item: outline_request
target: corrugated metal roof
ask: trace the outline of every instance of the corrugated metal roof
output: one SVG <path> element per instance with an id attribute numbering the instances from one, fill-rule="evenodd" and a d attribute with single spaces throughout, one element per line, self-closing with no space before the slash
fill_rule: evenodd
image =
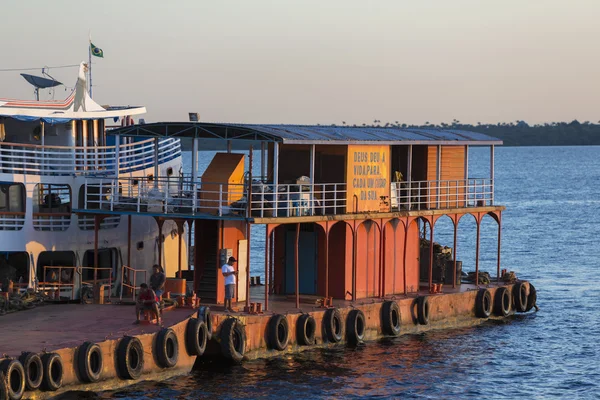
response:
<path id="1" fill-rule="evenodd" d="M 195 122 L 167 122 L 129 126 L 110 131 L 114 134 L 137 136 L 196 137 L 207 139 L 212 139 L 264 141 L 273 141 L 294 144 L 350 144 L 354 143 L 371 144 L 393 144 L 398 143 L 429 144 L 433 142 L 441 144 L 459 144 L 480 145 L 502 144 L 501 140 L 481 133 L 451 129 L 427 129 L 395 127 L 361 126 L 290 125 L 280 124 L 247 124 L 225 123 Z"/>

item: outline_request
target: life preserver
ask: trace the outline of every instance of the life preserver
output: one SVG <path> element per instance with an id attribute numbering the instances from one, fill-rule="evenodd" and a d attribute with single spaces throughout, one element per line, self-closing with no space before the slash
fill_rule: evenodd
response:
<path id="1" fill-rule="evenodd" d="M 329 342 L 336 343 L 340 342 L 343 338 L 344 330 L 344 326 L 342 320 L 341 315 L 338 309 L 333 308 L 326 311 L 324 315 L 323 322 L 325 332 L 325 336 Z"/>
<path id="2" fill-rule="evenodd" d="M 80 379 L 84 382 L 90 383 L 97 382 L 100 378 L 103 367 L 103 356 L 99 345 L 91 342 L 84 342 L 78 349 L 76 358 L 77 366 L 76 366 Z"/>
<path id="3" fill-rule="evenodd" d="M 394 301 L 385 301 L 382 306 L 382 313 L 381 317 L 382 321 L 382 329 L 384 333 L 388 335 L 397 336 L 400 334 L 401 326 L 401 317 L 399 308 L 398 304 Z"/>
<path id="4" fill-rule="evenodd" d="M 364 340 L 366 329 L 366 320 L 363 312 L 359 309 L 354 309 L 349 312 L 347 319 L 347 327 L 346 331 L 347 339 L 349 343 L 355 345 L 363 342 Z"/>
<path id="5" fill-rule="evenodd" d="M 289 325 L 285 315 L 278 314 L 274 314 L 271 318 L 268 325 L 267 334 L 267 338 L 270 348 L 282 351 L 287 347 L 289 339 Z"/>
<path id="6" fill-rule="evenodd" d="M 242 325 L 240 321 L 234 318 L 228 318 L 221 324 L 219 337 L 222 353 L 225 357 L 236 362 L 241 362 L 245 353 L 246 343 L 246 335 L 244 326 Z"/>
<path id="7" fill-rule="evenodd" d="M 59 354 L 55 353 L 47 353 L 42 355 L 41 359 L 43 367 L 43 376 L 41 388 L 45 390 L 54 391 L 58 390 L 62 385 L 63 381 L 64 369 L 62 359 Z"/>
<path id="8" fill-rule="evenodd" d="M 187 353 L 192 356 L 201 356 L 205 353 L 208 338 L 207 337 L 207 328 L 205 323 L 203 320 L 195 318 L 190 318 L 187 323 L 185 337 L 185 345 Z"/>
<path id="9" fill-rule="evenodd" d="M 515 304 L 515 309 L 519 312 L 525 312 L 528 304 L 527 288 L 524 282 L 517 282 L 513 287 L 513 297 Z"/>
<path id="10" fill-rule="evenodd" d="M 9 400 L 18 400 L 23 397 L 25 390 L 25 372 L 20 361 L 13 359 L 6 359 L 0 362 L 0 371 L 4 374 L 6 381 L 6 386 Z"/>
<path id="11" fill-rule="evenodd" d="M 475 302 L 475 306 L 476 316 L 480 318 L 487 318 L 490 316 L 492 307 L 492 297 L 490 291 L 487 289 L 480 289 L 477 294 Z"/>
<path id="12" fill-rule="evenodd" d="M 428 296 L 422 296 L 417 298 L 417 320 L 419 324 L 423 325 L 427 325 L 429 321 L 430 306 Z"/>
<path id="13" fill-rule="evenodd" d="M 172 368 L 177 364 L 179 348 L 178 343 L 178 339 L 172 328 L 163 328 L 156 334 L 155 345 L 155 352 L 157 363 L 161 368 Z"/>
<path id="14" fill-rule="evenodd" d="M 316 322 L 313 316 L 309 314 L 302 314 L 298 319 L 296 323 L 296 337 L 298 344 L 303 345 L 311 345 L 315 343 L 316 326 Z"/>
<path id="15" fill-rule="evenodd" d="M 212 315 L 210 309 L 210 307 L 206 306 L 201 306 L 198 311 L 197 316 L 198 319 L 204 321 L 206 325 L 207 331 L 207 340 L 211 341 L 212 337 L 213 328 Z"/>
<path id="16" fill-rule="evenodd" d="M 504 317 L 508 316 L 510 312 L 510 308 L 512 300 L 510 291 L 505 287 L 501 287 L 496 290 L 494 301 L 494 313 L 495 315 Z"/>
<path id="17" fill-rule="evenodd" d="M 138 338 L 130 336 L 125 336 L 119 343 L 116 350 L 117 369 L 120 377 L 124 379 L 136 379 L 140 377 L 144 366 L 144 352 L 142 343 Z"/>
<path id="18" fill-rule="evenodd" d="M 35 353 L 31 352 L 23 352 L 19 358 L 19 360 L 23 366 L 25 373 L 25 379 L 26 389 L 31 391 L 39 389 L 42 383 L 43 375 L 43 367 L 41 359 L 39 355 Z"/>
<path id="19" fill-rule="evenodd" d="M 527 312 L 529 311 L 536 306 L 537 298 L 537 293 L 535 287 L 530 283 L 529 282 L 529 288 L 530 290 L 529 295 L 527 301 L 527 306 L 525 310 Z"/>

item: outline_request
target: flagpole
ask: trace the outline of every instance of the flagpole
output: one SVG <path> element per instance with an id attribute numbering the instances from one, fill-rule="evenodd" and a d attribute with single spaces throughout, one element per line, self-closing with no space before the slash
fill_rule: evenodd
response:
<path id="1" fill-rule="evenodd" d="M 89 93 L 91 99 L 92 97 L 92 61 L 91 42 L 91 38 L 90 38 L 88 47 L 89 59 Z"/>

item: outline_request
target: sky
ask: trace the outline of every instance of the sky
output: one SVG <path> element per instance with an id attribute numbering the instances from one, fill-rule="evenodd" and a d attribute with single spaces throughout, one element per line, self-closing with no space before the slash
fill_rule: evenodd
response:
<path id="1" fill-rule="evenodd" d="M 412 124 L 450 122 L 455 119 L 467 123 L 491 123 L 524 120 L 530 123 L 579 120 L 597 122 L 600 118 L 600 53 L 598 49 L 600 6 L 599 0 L 409 0 L 270 0 L 169 0 L 38 1 L 3 0 L 0 39 L 3 52 L 0 62 L 0 97 L 31 99 L 34 91 L 18 74 L 1 70 L 75 64 L 87 60 L 89 32 L 95 45 L 103 49 L 105 58 L 93 60 L 94 99 L 101 104 L 147 106 L 146 121 L 186 120 L 189 112 L 198 112 L 202 121 L 259 123 L 350 124 L 397 122 Z M 76 68 L 50 69 L 50 74 L 70 87 L 75 86 Z M 66 98 L 69 93 L 62 87 L 54 93 L 56 99 Z"/>

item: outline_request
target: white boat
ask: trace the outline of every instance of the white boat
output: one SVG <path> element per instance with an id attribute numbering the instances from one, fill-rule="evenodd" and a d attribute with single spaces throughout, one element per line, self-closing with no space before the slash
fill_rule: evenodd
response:
<path id="1" fill-rule="evenodd" d="M 146 275 L 127 270 L 128 281 L 138 280 L 135 286 L 148 278 L 153 264 L 162 264 L 168 276 L 173 276 L 179 265 L 178 249 L 180 232 L 172 221 L 166 221 L 163 226 L 162 252 L 158 251 L 158 225 L 153 219 L 135 216 L 131 217 L 131 242 L 128 242 L 128 217 L 117 215 L 108 216 L 99 223 L 97 271 L 94 271 L 95 222 L 93 217 L 73 214 L 72 209 L 82 208 L 86 200 L 83 195 L 82 185 L 86 179 L 90 182 L 96 177 L 127 177 L 150 181 L 154 176 L 171 177 L 176 181 L 181 169 L 181 151 L 179 139 L 130 139 L 126 142 L 107 133 L 106 120 L 120 120 L 122 124 L 133 124 L 133 119 L 147 112 L 144 107 L 117 107 L 101 106 L 90 97 L 87 89 L 86 64 L 81 63 L 75 89 L 65 101 L 26 101 L 0 98 L 0 277 L 12 273 L 16 284 L 23 289 L 53 281 L 63 297 L 79 298 L 81 286 L 93 280 L 110 283 L 112 295 L 117 295 L 121 288 L 122 267 L 126 265 L 132 269 L 148 271 Z M 187 241 L 184 241 L 181 257 L 183 269 L 187 269 Z M 108 199 L 111 193 L 102 193 Z M 128 255 L 128 243 L 132 246 Z"/>

